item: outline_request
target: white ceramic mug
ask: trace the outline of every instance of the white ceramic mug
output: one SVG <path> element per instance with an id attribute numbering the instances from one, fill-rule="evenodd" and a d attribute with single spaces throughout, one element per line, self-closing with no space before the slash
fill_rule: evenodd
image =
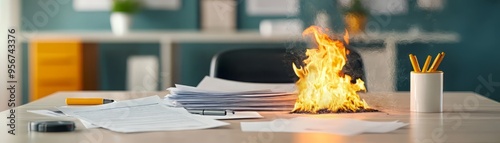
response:
<path id="1" fill-rule="evenodd" d="M 443 72 L 437 71 L 438 72 L 419 73 L 415 72 L 411 72 L 410 85 L 410 91 L 411 95 L 410 102 L 410 110 L 413 112 L 420 112 L 435 113 L 442 112 L 443 106 Z"/>

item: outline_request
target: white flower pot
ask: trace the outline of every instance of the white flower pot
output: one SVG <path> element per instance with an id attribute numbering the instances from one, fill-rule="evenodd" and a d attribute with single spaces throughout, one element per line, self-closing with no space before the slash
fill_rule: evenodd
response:
<path id="1" fill-rule="evenodd" d="M 115 35 L 123 35 L 128 33 L 131 25 L 131 19 L 132 21 L 130 14 L 119 12 L 113 12 L 111 15 L 110 20 L 112 31 Z"/>

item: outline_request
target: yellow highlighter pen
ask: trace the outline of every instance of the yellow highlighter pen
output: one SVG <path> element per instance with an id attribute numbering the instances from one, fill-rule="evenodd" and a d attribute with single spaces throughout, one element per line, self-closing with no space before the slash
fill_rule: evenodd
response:
<path id="1" fill-rule="evenodd" d="M 115 101 L 111 99 L 97 98 L 66 98 L 66 104 L 69 105 L 97 105 L 111 103 Z"/>

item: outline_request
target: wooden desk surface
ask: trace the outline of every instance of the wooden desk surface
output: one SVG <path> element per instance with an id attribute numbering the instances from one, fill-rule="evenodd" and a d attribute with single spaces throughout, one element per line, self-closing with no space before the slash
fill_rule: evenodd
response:
<path id="1" fill-rule="evenodd" d="M 150 93 L 110 92 L 59 92 L 52 95 L 16 108 L 15 130 L 16 136 L 6 133 L 10 129 L 6 124 L 10 121 L 5 118 L 9 115 L 9 110 L 0 113 L 1 132 L 0 137 L 1 142 L 12 143 L 68 143 L 109 143 L 113 142 L 130 143 L 157 143 L 173 142 L 178 143 L 189 142 L 212 143 L 280 143 L 291 142 L 295 143 L 348 142 L 379 142 L 390 143 L 413 142 L 432 143 L 436 142 L 485 143 L 500 143 L 500 104 L 496 102 L 471 92 L 445 92 L 444 97 L 444 113 L 409 113 L 409 92 L 385 93 L 369 93 L 361 95 L 371 107 L 384 111 L 379 113 L 334 114 L 318 115 L 289 114 L 285 112 L 261 112 L 265 119 L 229 120 L 230 126 L 211 129 L 184 131 L 152 132 L 127 134 L 114 132 L 103 129 L 85 129 L 81 123 L 73 118 L 65 117 L 64 120 L 74 120 L 77 124 L 77 130 L 73 132 L 61 133 L 50 133 L 28 132 L 27 125 L 29 121 L 48 120 L 61 120 L 61 118 L 48 117 L 26 112 L 26 110 L 43 109 L 64 105 L 65 97 L 102 97 L 120 100 L 130 99 L 153 95 L 165 96 L 166 92 Z M 314 133 L 280 133 L 258 132 L 241 132 L 239 121 L 266 121 L 278 118 L 291 118 L 297 116 L 317 116 L 351 118 L 375 121 L 392 121 L 397 120 L 411 124 L 406 127 L 387 134 L 364 134 L 353 136 L 342 136 L 330 134 Z M 283 124 L 276 124 L 276 127 L 287 126 Z"/>

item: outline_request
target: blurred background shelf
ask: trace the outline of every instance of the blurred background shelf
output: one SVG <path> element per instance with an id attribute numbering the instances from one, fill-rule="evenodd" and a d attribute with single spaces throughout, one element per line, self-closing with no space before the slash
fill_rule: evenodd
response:
<path id="1" fill-rule="evenodd" d="M 213 32 L 187 31 L 133 31 L 125 35 L 117 36 L 109 31 L 51 31 L 49 32 L 41 31 L 34 33 L 24 33 L 24 41 L 28 42 L 32 40 L 53 40 L 70 38 L 79 40 L 84 43 L 159 43 L 160 49 L 160 62 L 161 66 L 159 84 L 160 89 L 171 86 L 176 83 L 180 83 L 181 72 L 178 64 L 180 59 L 179 55 L 174 54 L 176 49 L 181 48 L 180 43 L 193 43 L 208 44 L 213 43 L 238 44 L 259 43 L 257 44 L 268 43 L 288 43 L 305 42 L 301 35 L 285 35 L 263 36 L 257 31 L 244 31 L 219 33 Z M 377 85 L 368 83 L 368 88 L 372 91 L 396 91 L 396 80 L 394 76 L 396 72 L 396 45 L 402 43 L 453 43 L 457 42 L 461 39 L 457 33 L 422 32 L 416 31 L 413 32 L 397 32 L 371 33 L 360 35 L 351 35 L 350 41 L 354 42 L 371 44 L 372 43 L 381 43 L 384 47 L 374 48 L 356 48 L 364 60 L 367 73 L 367 79 L 370 81 L 378 81 Z"/>
<path id="2" fill-rule="evenodd" d="M 247 30 L 249 31 L 225 32 L 221 33 L 213 32 L 203 32 L 192 30 L 194 31 L 133 31 L 125 35 L 119 36 L 115 35 L 110 31 L 46 31 L 28 32 L 22 33 L 23 40 L 27 42 L 32 39 L 54 39 L 75 38 L 79 39 L 83 42 L 98 43 L 102 42 L 109 43 L 144 43 L 159 42 L 163 39 L 168 39 L 174 42 L 187 43 L 194 43 L 233 42 L 237 43 L 258 42 L 275 42 L 298 41 L 302 40 L 301 35 L 285 35 L 263 36 L 257 31 Z M 447 32 L 417 32 L 413 33 L 403 32 L 384 32 L 382 33 L 371 33 L 360 35 L 351 35 L 351 41 L 356 42 L 383 42 L 387 40 L 392 40 L 398 42 L 458 42 L 460 38 L 457 33 Z"/>

